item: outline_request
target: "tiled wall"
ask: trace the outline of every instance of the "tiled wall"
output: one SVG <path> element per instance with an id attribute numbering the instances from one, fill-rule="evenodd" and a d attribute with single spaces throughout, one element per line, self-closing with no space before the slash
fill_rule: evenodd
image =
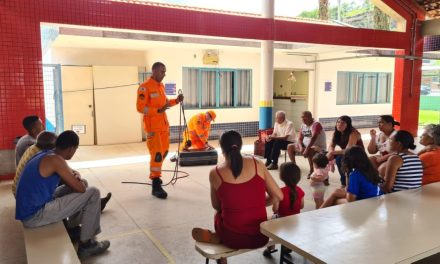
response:
<path id="1" fill-rule="evenodd" d="M 240 133 L 244 137 L 248 137 L 257 136 L 257 132 L 259 128 L 259 122 L 239 122 L 235 123 L 225 123 L 219 124 L 211 123 L 211 130 L 209 140 L 219 139 L 219 138 L 224 131 L 230 130 L 234 130 Z M 179 136 L 179 126 L 170 126 L 170 141 L 174 143 L 174 142 L 178 142 Z"/>
<path id="2" fill-rule="evenodd" d="M 426 36 L 424 39 L 424 50 L 425 52 L 432 51 L 440 51 L 440 36 L 436 35 L 438 36 Z"/>

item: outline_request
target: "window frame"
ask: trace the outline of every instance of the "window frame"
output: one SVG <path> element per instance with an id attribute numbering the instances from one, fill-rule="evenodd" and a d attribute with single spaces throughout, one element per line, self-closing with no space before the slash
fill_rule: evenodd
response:
<path id="1" fill-rule="evenodd" d="M 392 94 L 392 80 L 393 72 L 366 72 L 344 71 L 337 71 L 337 82 L 336 101 L 336 105 L 357 105 L 380 104 L 391 104 Z M 368 75 L 375 75 L 375 87 L 372 89 L 375 89 L 375 95 L 374 102 L 365 102 L 364 95 L 366 87 L 365 76 Z M 345 83 L 339 79 L 339 73 L 345 73 L 348 80 L 348 87 L 346 88 L 347 92 L 344 97 L 344 103 L 338 102 L 340 96 L 339 92 L 340 90 L 340 85 Z M 386 94 L 384 102 L 380 102 L 379 97 L 379 77 L 384 76 L 382 75 L 388 76 L 387 85 L 385 94 Z M 352 79 L 354 74 L 361 76 L 359 94 L 357 98 L 361 98 L 353 101 L 351 98 L 353 90 L 353 83 Z"/>
<path id="2" fill-rule="evenodd" d="M 187 106 L 186 109 L 220 109 L 243 108 L 252 108 L 252 92 L 253 88 L 252 75 L 252 69 L 246 68 L 220 68 L 198 67 L 182 67 L 182 84 L 184 83 L 183 78 L 183 73 L 185 69 L 193 70 L 197 70 L 197 106 Z M 232 72 L 234 76 L 232 91 L 233 89 L 233 105 L 229 106 L 220 106 L 220 72 Z M 202 72 L 215 72 L 215 106 L 202 106 L 203 93 L 202 84 Z M 249 71 L 249 106 L 238 105 L 238 83 L 237 76 L 240 71 Z M 182 87 L 184 91 L 185 91 L 185 87 Z"/>

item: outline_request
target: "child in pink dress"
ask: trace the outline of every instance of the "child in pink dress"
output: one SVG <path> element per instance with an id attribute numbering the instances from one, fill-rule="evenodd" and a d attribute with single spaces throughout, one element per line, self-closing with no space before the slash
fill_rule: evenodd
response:
<path id="1" fill-rule="evenodd" d="M 326 190 L 325 181 L 328 180 L 329 174 L 331 167 L 328 159 L 326 155 L 322 153 L 318 153 L 314 155 L 312 160 L 314 169 L 313 173 L 311 174 L 310 185 L 313 191 L 313 196 L 315 203 L 315 208 L 317 209 L 321 206 L 324 201 L 324 195 Z"/>

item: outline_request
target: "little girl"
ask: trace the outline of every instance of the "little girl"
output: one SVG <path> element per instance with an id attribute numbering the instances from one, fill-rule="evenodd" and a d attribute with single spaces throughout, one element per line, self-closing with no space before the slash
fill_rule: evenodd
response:
<path id="1" fill-rule="evenodd" d="M 330 167 L 329 165 L 329 161 L 326 155 L 322 153 L 318 153 L 314 155 L 312 160 L 314 169 L 313 173 L 311 175 L 311 180 L 310 185 L 313 191 L 313 196 L 315 203 L 315 208 L 318 209 L 323 204 L 324 200 L 324 196 L 326 188 L 325 185 L 325 181 L 328 180 Z"/>
<path id="2" fill-rule="evenodd" d="M 297 185 L 300 180 L 301 176 L 300 168 L 296 164 L 292 162 L 288 162 L 281 164 L 279 175 L 280 179 L 285 183 L 285 187 L 281 188 L 283 195 L 283 200 L 278 203 L 273 204 L 272 209 L 274 213 L 272 219 L 296 214 L 300 213 L 300 210 L 304 208 L 304 191 Z M 263 255 L 267 257 L 272 253 L 276 251 L 274 246 L 271 246 L 264 250 Z"/>

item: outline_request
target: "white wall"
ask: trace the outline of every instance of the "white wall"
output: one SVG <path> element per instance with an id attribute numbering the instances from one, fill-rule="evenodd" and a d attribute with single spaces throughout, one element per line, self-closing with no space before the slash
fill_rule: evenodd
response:
<path id="1" fill-rule="evenodd" d="M 52 48 L 51 56 L 46 58 L 45 63 L 50 63 L 66 65 L 89 65 L 112 66 L 141 66 L 145 65 L 144 51 L 109 50 L 94 49 L 78 48 L 60 48 Z"/>
<path id="2" fill-rule="evenodd" d="M 350 105 L 336 105 L 337 87 L 337 72 L 340 71 L 367 72 L 391 72 L 392 76 L 391 79 L 394 80 L 394 59 L 390 58 L 365 58 L 361 59 L 357 59 L 330 61 L 317 63 L 316 100 L 317 111 L 313 114 L 321 118 L 326 117 L 335 117 L 346 114 L 346 115 L 355 116 L 373 115 L 390 114 L 392 111 L 392 94 L 391 97 L 391 102 L 386 104 L 372 104 Z M 324 92 L 324 84 L 328 81 L 332 83 L 332 92 Z M 344 56 L 344 54 L 331 54 L 333 59 L 339 56 Z M 391 86 L 391 91 L 393 91 L 393 80 Z M 327 57 L 322 56 L 317 59 L 322 59 Z"/>
<path id="3" fill-rule="evenodd" d="M 163 83 L 175 83 L 177 90 L 182 89 L 182 67 L 221 68 L 239 68 L 252 70 L 252 108 L 218 109 L 216 123 L 240 122 L 259 121 L 260 60 L 259 49 L 229 49 L 219 50 L 219 65 L 204 65 L 202 61 L 204 50 L 197 47 L 165 47 L 150 48 L 146 51 L 131 51 L 84 49 L 56 48 L 52 51 L 53 58 L 52 63 L 81 65 L 120 66 L 145 66 L 148 72 L 155 61 L 162 61 L 167 67 L 167 75 L 164 79 Z M 296 103 L 294 109 L 285 109 L 294 112 L 291 118 L 296 124 L 301 111 L 310 109 L 316 118 L 329 117 L 336 117 L 346 113 L 352 116 L 365 115 L 375 115 L 391 113 L 391 104 L 369 105 L 336 105 L 337 71 L 379 72 L 394 72 L 394 59 L 374 58 L 336 61 L 316 63 L 306 63 L 306 60 L 318 59 L 341 56 L 343 54 L 322 54 L 318 56 L 304 55 L 306 56 L 288 55 L 276 52 L 274 56 L 274 70 L 308 71 L 308 96 L 305 101 Z M 135 115 L 139 115 L 135 110 L 135 101 L 132 97 L 137 93 L 134 88 L 118 95 L 121 102 L 126 102 L 126 106 L 120 105 Z M 179 106 L 168 110 L 170 125 L 179 125 Z M 324 84 L 327 80 L 333 83 L 332 92 L 324 92 Z M 203 110 L 185 110 L 187 118 Z M 274 107 L 274 112 L 280 108 L 286 108 L 285 101 Z M 140 123 L 138 119 L 138 124 L 131 129 L 137 132 Z M 131 137 L 126 142 L 132 141 L 135 137 Z M 95 98 L 99 101 L 103 98 Z"/>
<path id="4" fill-rule="evenodd" d="M 203 50 L 186 48 L 182 49 L 160 48 L 155 49 L 151 49 L 145 54 L 146 58 L 147 68 L 151 69 L 152 64 L 157 61 L 161 61 L 166 65 L 167 69 L 166 77 L 164 78 L 163 83 L 176 83 L 176 90 L 182 89 L 182 67 L 227 68 L 239 68 L 252 70 L 252 108 L 222 109 L 215 110 L 217 114 L 216 123 L 238 122 L 259 121 L 259 82 L 260 68 L 259 70 L 260 59 L 259 54 L 253 52 L 229 51 L 224 51 L 220 50 L 219 57 L 219 64 L 214 66 L 212 65 L 204 65 L 202 62 L 203 54 Z M 178 125 L 179 121 L 179 109 L 177 106 L 168 110 L 167 113 L 170 125 Z M 185 110 L 187 119 L 196 113 L 204 111 L 202 108 L 197 110 Z"/>

